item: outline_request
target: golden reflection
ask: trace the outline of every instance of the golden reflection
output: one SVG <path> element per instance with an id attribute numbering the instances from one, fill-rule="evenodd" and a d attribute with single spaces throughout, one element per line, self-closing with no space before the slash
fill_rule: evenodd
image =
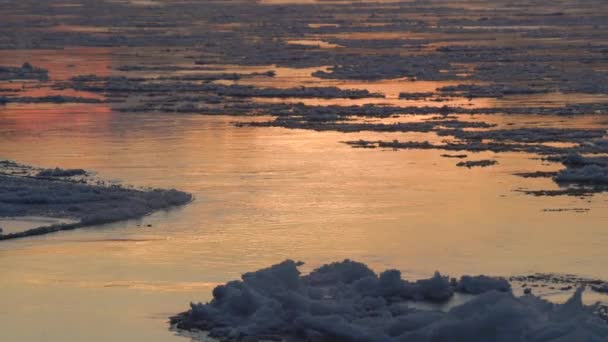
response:
<path id="1" fill-rule="evenodd" d="M 112 56 L 113 49 L 108 48 L 90 47 L 81 47 L 77 48 L 68 48 L 57 50 L 3 50 L 0 56 L 0 65 L 12 65 L 16 66 L 28 62 L 34 66 L 43 68 L 49 70 L 49 78 L 53 81 L 62 81 L 78 75 L 95 74 L 99 76 L 107 76 L 111 74 Z"/>
<path id="2" fill-rule="evenodd" d="M 346 140 L 410 140 L 440 143 L 446 138 L 432 133 L 368 132 L 344 133 L 272 128 L 234 127 L 233 122 L 271 119 L 156 113 L 115 113 L 109 104 L 13 104 L 0 107 L 0 157 L 48 167 L 83 168 L 99 172 L 100 177 L 138 186 L 175 188 L 194 193 L 196 201 L 188 206 L 131 221 L 3 243 L 0 252 L 1 283 L 5 306 L 18 312 L 5 311 L 0 321 L 31 322 L 33 318 L 62 319 L 72 317 L 80 324 L 90 324 L 89 314 L 100 314 L 108 307 L 132 310 L 144 333 L 153 325 L 139 317 L 144 313 L 183 309 L 189 300 L 208 299 L 211 287 L 237 277 L 242 273 L 289 258 L 307 261 L 304 271 L 324 263 L 349 257 L 366 262 L 378 271 L 388 267 L 401 269 L 408 278 L 426 277 L 437 268 L 454 276 L 466 273 L 510 275 L 536 271 L 557 271 L 608 277 L 608 256 L 604 252 L 608 237 L 605 227 L 607 194 L 589 198 L 537 198 L 520 194 L 517 189 L 557 188 L 550 179 L 523 179 L 512 174 L 526 170 L 553 171 L 561 166 L 543 163 L 534 155 L 511 153 L 467 153 L 470 159 L 496 159 L 500 164 L 486 169 L 464 169 L 437 150 L 361 150 L 340 143 Z M 309 75 L 320 68 L 302 69 L 230 66 L 238 72 L 277 70 L 276 79 L 239 80 L 239 84 L 291 87 L 317 85 L 382 92 L 388 97 L 376 101 L 397 105 L 425 105 L 500 106 L 520 99 L 464 99 L 442 102 L 397 100 L 399 92 L 432 92 L 438 88 L 463 82 L 386 80 L 375 82 L 322 80 Z M 80 74 L 112 75 L 112 67 L 134 62 L 112 50 L 83 48 L 58 51 L 8 51 L 0 55 L 0 65 L 22 60 L 50 70 L 52 80 L 65 80 Z M 460 116 L 460 118 L 511 127 L 603 127 L 601 115 L 572 118 L 526 115 Z M 361 105 L 375 100 L 300 100 L 309 104 Z M 542 209 L 576 207 L 582 204 L 591 209 L 583 215 L 546 212 Z M 32 88 L 27 85 L 27 93 L 33 97 L 57 94 L 49 88 Z M 429 116 L 399 116 L 381 122 L 423 121 Z M 288 102 L 292 99 L 267 99 L 263 101 Z M 75 92 L 66 93 L 75 96 L 92 95 Z M 48 300 L 43 306 L 32 299 Z M 546 101 L 546 97 L 527 100 Z"/>
<path id="3" fill-rule="evenodd" d="M 26 134 L 39 134 L 54 129 L 72 129 L 85 126 L 91 122 L 91 115 L 95 116 L 94 122 L 99 125 L 97 129 L 106 130 L 112 116 L 115 115 L 109 107 L 105 104 L 11 104 L 6 106 L 0 107 L 0 115 L 2 115 L 2 123 L 0 131 L 8 131 L 10 135 L 15 133 Z"/>
<path id="4" fill-rule="evenodd" d="M 156 292 L 167 292 L 165 293 L 177 292 L 210 291 L 222 283 L 198 282 L 149 282 L 136 280 L 132 281 L 78 281 L 66 279 L 39 278 L 33 277 L 24 279 L 23 280 L 26 285 L 41 286 L 49 286 L 49 285 L 90 289 L 111 288 L 120 288 L 137 291 Z"/>

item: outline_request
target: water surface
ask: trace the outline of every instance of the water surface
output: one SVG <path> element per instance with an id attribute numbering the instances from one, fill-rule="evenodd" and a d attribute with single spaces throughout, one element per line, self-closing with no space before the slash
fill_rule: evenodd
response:
<path id="1" fill-rule="evenodd" d="M 273 128 L 234 127 L 235 117 L 190 115 L 117 113 L 96 105 L 67 105 L 61 106 L 23 105 L 4 107 L 0 113 L 0 156 L 45 167 L 80 167 L 97 171 L 99 177 L 145 187 L 172 187 L 195 193 L 196 201 L 190 205 L 139 220 L 1 243 L 0 247 L 1 289 L 0 327 L 5 337 L 12 341 L 118 340 L 157 341 L 184 340 L 167 331 L 166 317 L 186 308 L 189 301 L 207 300 L 214 285 L 237 277 L 241 273 L 289 258 L 307 261 L 306 270 L 323 263 L 346 258 L 360 259 L 378 270 L 395 266 L 411 278 L 427 276 L 437 269 L 452 275 L 475 273 L 506 275 L 537 271 L 571 273 L 605 278 L 608 259 L 602 248 L 608 241 L 605 229 L 607 195 L 583 199 L 568 197 L 532 197 L 513 191 L 520 187 L 539 188 L 552 186 L 550 179 L 521 179 L 511 173 L 533 169 L 554 170 L 528 154 L 483 154 L 474 157 L 495 157 L 500 163 L 495 167 L 471 170 L 455 167 L 456 160 L 440 157 L 441 151 L 389 151 L 353 149 L 339 141 L 369 137 L 369 133 L 347 134 Z M 542 212 L 548 208 L 567 208 L 588 207 L 588 213 Z M 534 118 L 549 125 L 556 118 Z"/>
<path id="2" fill-rule="evenodd" d="M 447 138 L 430 133 L 341 133 L 261 127 L 235 127 L 234 122 L 273 119 L 166 113 L 122 113 L 112 104 L 47 104 L 0 105 L 0 158 L 43 167 L 84 168 L 105 179 L 141 187 L 175 188 L 193 193 L 197 199 L 189 205 L 131 221 L 0 243 L 0 329 L 4 341 L 77 341 L 187 341 L 168 330 L 167 317 L 188 308 L 188 302 L 209 300 L 212 287 L 250 271 L 290 258 L 306 261 L 305 270 L 346 257 L 362 261 L 378 271 L 388 268 L 399 268 L 407 278 L 429 277 L 436 269 L 453 276 L 480 273 L 505 276 L 534 272 L 554 272 L 608 279 L 607 193 L 588 197 L 536 197 L 523 194 L 519 189 L 557 189 L 551 178 L 527 179 L 512 175 L 517 172 L 554 171 L 562 166 L 541 161 L 539 156 L 521 153 L 467 153 L 470 159 L 496 159 L 500 164 L 487 168 L 456 168 L 457 159 L 440 157 L 446 151 L 355 149 L 341 142 L 360 139 L 440 142 Z M 254 99 L 261 102 L 304 102 L 316 105 L 349 105 L 375 102 L 406 106 L 519 107 L 537 106 L 554 107 L 579 103 L 606 103 L 606 94 L 556 93 L 510 96 L 498 99 L 454 97 L 441 102 L 397 99 L 400 92 L 433 92 L 444 86 L 481 82 L 464 78 L 440 81 L 395 79 L 364 81 L 314 78 L 311 74 L 329 66 L 301 67 L 206 65 L 224 72 L 276 72 L 276 77 L 245 77 L 236 83 L 266 87 L 331 86 L 385 93 L 386 98 L 354 100 L 336 99 Z M 15 82 L 0 85 L 21 96 L 65 95 L 104 98 L 98 94 L 53 87 L 78 75 L 151 77 L 190 74 L 194 71 L 118 72 L 117 67 L 128 65 L 194 67 L 195 58 L 201 58 L 199 47 L 146 47 L 68 47 L 50 50 L 1 50 L 0 65 L 19 66 L 26 62 L 49 70 L 50 82 Z M 425 32 L 343 32 L 293 37 L 293 44 L 317 44 L 321 41 L 325 50 L 338 51 L 342 48 L 326 42 L 330 39 L 445 39 L 419 49 L 403 51 L 403 55 L 428 53 L 441 46 L 478 44 L 488 46 L 543 44 L 567 47 L 576 39 L 553 39 L 518 36 L 515 40 L 507 24 L 504 32 L 459 33 Z M 608 128 L 605 116 L 593 114 L 576 117 L 521 115 L 461 115 L 458 119 L 489 122 L 500 128 L 543 127 L 576 128 Z M 46 31 L 102 35 L 133 31 L 147 37 L 147 29 L 53 23 Z M 249 23 L 215 22 L 188 28 L 205 35 L 213 28 L 231 32 Z M 431 116 L 403 116 L 387 118 L 355 118 L 361 120 L 384 123 L 427 120 Z M 445 6 L 493 11 L 486 2 L 463 1 Z M 170 3 L 165 1 L 129 1 L 140 10 Z M 459 13 L 450 11 L 424 17 L 432 22 Z M 308 17 L 311 27 L 340 27 Z M 266 3 L 322 2 L 311 0 L 262 0 Z M 588 211 L 545 211 L 580 208 Z M 364 22 L 368 27 L 384 23 Z M 68 8 L 80 4 L 57 4 Z"/>

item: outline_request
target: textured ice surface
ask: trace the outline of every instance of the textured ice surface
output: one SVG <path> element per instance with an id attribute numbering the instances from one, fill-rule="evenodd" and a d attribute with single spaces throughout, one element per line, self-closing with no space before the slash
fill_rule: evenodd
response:
<path id="1" fill-rule="evenodd" d="M 55 168 L 53 169 L 45 169 L 38 172 L 37 176 L 40 177 L 70 177 L 75 176 L 86 175 L 86 171 L 82 169 L 67 169 Z"/>
<path id="2" fill-rule="evenodd" d="M 585 157 L 578 154 L 569 154 L 565 156 L 549 158 L 549 160 L 560 161 L 566 166 L 566 168 L 558 172 L 554 179 L 558 183 L 585 185 L 600 186 L 599 190 L 602 190 L 604 186 L 608 185 L 608 158 L 604 156 L 594 157 Z"/>
<path id="3" fill-rule="evenodd" d="M 465 276 L 458 280 L 444 277 L 437 273 L 432 278 L 413 282 L 402 279 L 399 270 L 388 270 L 377 275 L 364 264 L 348 260 L 323 266 L 306 275 L 301 275 L 297 268 L 301 264 L 288 260 L 271 267 L 242 275 L 242 281 L 231 281 L 214 289 L 212 300 L 206 304 L 191 304 L 190 310 L 172 318 L 172 323 L 177 329 L 209 331 L 210 336 L 223 340 L 236 341 L 250 339 L 321 341 L 506 341 L 605 341 L 608 337 L 608 327 L 603 320 L 592 314 L 593 309 L 583 306 L 581 299 L 582 287 L 565 305 L 553 304 L 532 295 L 516 297 L 511 293 L 509 284 L 505 279 L 482 276 Z M 455 291 L 477 294 L 473 299 L 446 312 L 416 309 L 407 305 L 413 301 L 444 301 L 449 299 Z"/>
<path id="4" fill-rule="evenodd" d="M 555 181 L 559 183 L 573 183 L 597 185 L 608 185 L 608 167 L 595 165 L 586 165 L 578 168 L 568 168 L 559 172 L 555 178 Z"/>
<path id="5" fill-rule="evenodd" d="M 86 171 L 79 169 L 40 169 L 8 161 L 0 161 L 0 217 L 11 218 L 38 216 L 74 220 L 69 223 L 59 223 L 18 231 L 6 231 L 0 234 L 0 240 L 41 234 L 140 217 L 155 211 L 186 203 L 192 200 L 192 195 L 177 190 L 151 189 L 135 189 L 114 185 L 108 185 L 101 181 L 94 181 L 86 178 Z"/>
<path id="6" fill-rule="evenodd" d="M 43 81 L 48 79 L 48 71 L 44 69 L 32 66 L 31 64 L 26 62 L 20 67 L 0 66 L 0 80 L 39 80 Z"/>
<path id="7" fill-rule="evenodd" d="M 472 160 L 460 162 L 456 164 L 457 166 L 462 167 L 472 168 L 473 167 L 486 167 L 494 165 L 498 163 L 497 161 L 493 160 L 489 160 L 485 159 L 487 160 Z"/>

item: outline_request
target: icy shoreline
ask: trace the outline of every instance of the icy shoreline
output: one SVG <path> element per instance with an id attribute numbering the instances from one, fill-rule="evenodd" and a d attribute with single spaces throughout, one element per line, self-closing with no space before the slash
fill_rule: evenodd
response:
<path id="1" fill-rule="evenodd" d="M 399 270 L 387 270 L 377 275 L 364 264 L 347 260 L 322 266 L 306 275 L 301 275 L 298 269 L 301 263 L 288 260 L 279 264 L 243 275 L 241 281 L 232 281 L 213 289 L 213 299 L 208 303 L 191 304 L 191 309 L 171 318 L 171 327 L 179 331 L 207 332 L 209 337 L 222 341 L 416 341 L 605 341 L 608 336 L 608 325 L 594 313 L 598 308 L 582 305 L 583 286 L 564 304 L 553 304 L 529 293 L 521 297 L 513 296 L 508 280 L 484 276 L 464 276 L 457 280 L 436 274 L 431 278 L 413 282 L 402 279 Z M 407 305 L 416 302 L 444 302 L 452 297 L 455 292 L 474 294 L 474 298 L 445 312 L 417 309 Z"/>
<path id="2" fill-rule="evenodd" d="M 172 189 L 137 189 L 111 184 L 90 177 L 86 171 L 79 169 L 42 169 L 7 161 L 0 161 L 0 218 L 17 218 L 35 216 L 73 220 L 75 222 L 54 224 L 3 234 L 0 230 L 0 240 L 5 240 L 45 234 L 141 217 L 156 211 L 189 203 L 193 198 L 191 194 Z"/>

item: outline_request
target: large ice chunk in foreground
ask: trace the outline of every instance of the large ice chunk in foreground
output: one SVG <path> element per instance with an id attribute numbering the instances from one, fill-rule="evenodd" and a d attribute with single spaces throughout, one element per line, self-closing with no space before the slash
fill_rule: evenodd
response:
<path id="1" fill-rule="evenodd" d="M 336 341 L 400 341 L 407 342 L 478 341 L 521 342 L 608 341 L 608 326 L 581 302 L 582 288 L 564 305 L 554 304 L 531 295 L 518 298 L 511 293 L 509 284 L 505 279 L 482 276 L 464 276 L 459 281 L 451 280 L 436 273 L 432 278 L 413 282 L 402 279 L 399 270 L 389 270 L 377 275 L 364 264 L 348 260 L 322 266 L 307 275 L 301 275 L 297 267 L 300 263 L 288 260 L 271 267 L 254 272 L 244 274 L 241 281 L 232 281 L 213 289 L 213 300 L 206 304 L 191 304 L 191 309 L 172 318 L 171 323 L 177 329 L 209 331 L 210 336 L 227 341 L 253 340 Z M 407 304 L 413 301 L 446 301 L 455 291 L 477 294 L 473 299 L 446 312 L 415 309 Z"/>

